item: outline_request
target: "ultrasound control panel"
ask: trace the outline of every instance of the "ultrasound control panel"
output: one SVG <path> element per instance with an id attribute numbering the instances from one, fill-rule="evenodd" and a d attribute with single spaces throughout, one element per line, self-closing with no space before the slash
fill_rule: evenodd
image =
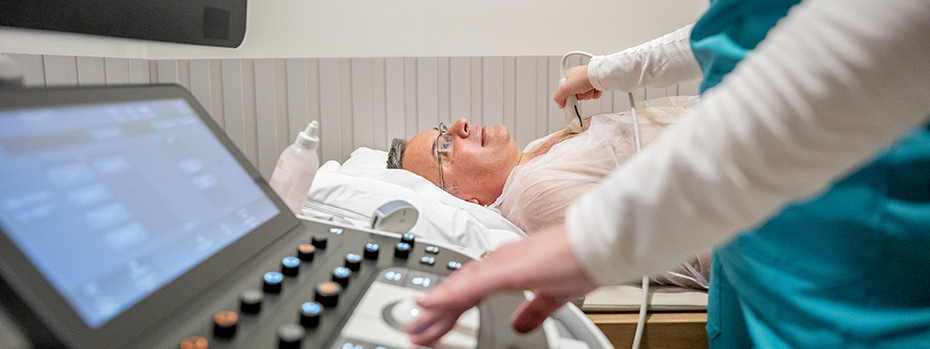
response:
<path id="1" fill-rule="evenodd" d="M 153 331 L 140 342 L 140 347 L 193 349 L 198 348 L 278 348 L 384 349 L 412 347 L 402 328 L 416 316 L 412 300 L 414 295 L 436 287 L 444 278 L 471 260 L 463 254 L 425 242 L 418 241 L 413 234 L 404 234 L 400 237 L 378 234 L 321 222 L 306 222 L 302 231 L 287 237 L 258 258 L 242 266 L 177 314 L 161 328 Z M 466 312 L 452 331 L 440 340 L 436 348 L 546 348 L 548 344 L 542 329 L 524 336 L 509 330 L 509 315 L 522 301 L 522 295 L 510 294 L 492 298 L 480 306 Z"/>

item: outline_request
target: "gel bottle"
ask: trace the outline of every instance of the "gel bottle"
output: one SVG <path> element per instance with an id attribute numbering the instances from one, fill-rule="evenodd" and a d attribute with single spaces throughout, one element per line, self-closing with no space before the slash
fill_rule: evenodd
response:
<path id="1" fill-rule="evenodd" d="M 292 212 L 296 214 L 301 214 L 303 205 L 306 199 L 316 172 L 319 166 L 319 161 L 316 151 L 319 140 L 317 133 L 319 127 L 317 121 L 311 121 L 306 130 L 299 133 L 294 143 L 287 147 L 281 154 L 275 167 L 269 183 L 273 190 L 277 193 Z"/>

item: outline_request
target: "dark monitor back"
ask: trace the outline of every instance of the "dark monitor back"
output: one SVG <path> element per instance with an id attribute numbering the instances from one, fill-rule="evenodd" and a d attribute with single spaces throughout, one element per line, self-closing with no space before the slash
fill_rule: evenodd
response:
<path id="1" fill-rule="evenodd" d="M 158 1 L 144 0 L 29 0 L 25 1 L 0 1 L 0 26 L 16 27 L 169 42 L 226 47 L 238 47 L 244 38 L 246 27 L 247 0 L 162 0 Z"/>

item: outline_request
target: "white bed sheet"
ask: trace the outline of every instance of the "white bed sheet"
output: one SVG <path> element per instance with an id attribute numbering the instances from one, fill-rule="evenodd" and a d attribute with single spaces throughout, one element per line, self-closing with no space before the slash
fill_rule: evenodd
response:
<path id="1" fill-rule="evenodd" d="M 369 227 L 370 218 L 375 209 L 390 201 L 403 200 L 409 203 L 419 211 L 418 221 L 410 231 L 419 238 L 448 244 L 472 251 L 489 251 L 504 243 L 521 239 L 527 235 L 522 230 L 493 211 L 482 206 L 461 200 L 443 191 L 423 178 L 404 170 L 386 169 L 387 152 L 362 147 L 355 150 L 343 164 L 333 161 L 327 162 L 318 170 L 304 207 L 304 215 L 325 219 L 331 219 L 364 227 Z"/>

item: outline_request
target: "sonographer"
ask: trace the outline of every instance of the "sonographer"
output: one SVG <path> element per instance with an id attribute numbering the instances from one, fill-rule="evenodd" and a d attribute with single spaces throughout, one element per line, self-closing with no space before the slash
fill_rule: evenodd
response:
<path id="1" fill-rule="evenodd" d="M 587 67 L 572 69 L 554 99 L 561 107 L 570 93 L 584 100 L 610 89 L 629 90 L 695 76 L 701 78 L 702 104 L 684 123 L 664 135 L 569 208 L 565 225 L 548 228 L 523 241 L 503 246 L 480 261 L 471 262 L 418 301 L 422 315 L 407 328 L 415 344 L 431 344 L 451 328 L 460 314 L 496 292 L 530 290 L 536 295 L 513 316 L 513 327 L 522 333 L 533 329 L 563 304 L 602 285 L 626 283 L 676 266 L 700 250 L 715 248 L 706 327 L 712 348 L 780 347 L 874 347 L 905 348 L 927 347 L 930 337 L 930 191 L 930 0 L 712 0 L 708 11 L 693 25 L 644 45 L 609 56 L 595 57 Z"/>

